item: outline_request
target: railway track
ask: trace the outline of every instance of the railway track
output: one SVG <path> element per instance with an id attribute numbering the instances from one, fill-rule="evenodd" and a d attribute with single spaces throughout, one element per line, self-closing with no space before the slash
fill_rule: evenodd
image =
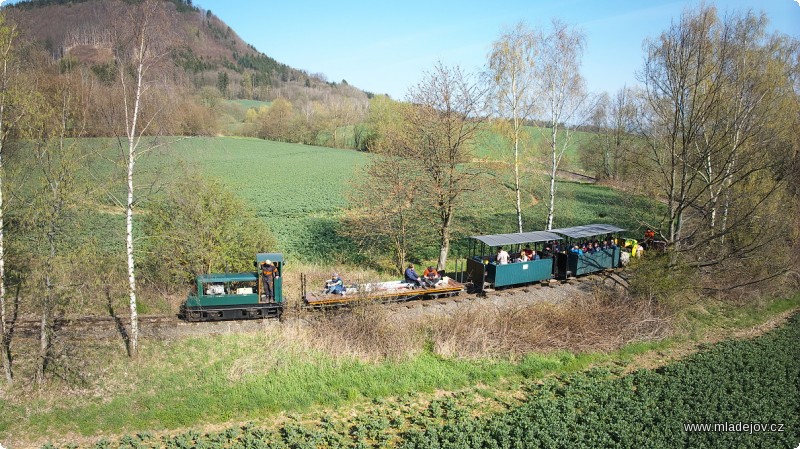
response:
<path id="1" fill-rule="evenodd" d="M 280 321 L 273 319 L 195 322 L 189 322 L 179 319 L 177 315 L 143 315 L 139 317 L 140 338 L 167 339 L 204 335 L 229 334 L 253 331 L 280 326 Z M 383 303 L 387 307 L 401 313 L 406 309 L 431 309 L 439 307 L 454 307 L 486 299 L 490 300 L 526 292 L 530 289 L 557 289 L 560 285 L 593 282 L 610 278 L 617 284 L 624 284 L 624 280 L 614 270 L 607 273 L 562 281 L 553 281 L 497 290 L 488 290 L 482 294 L 462 292 L 460 295 L 428 300 L 415 299 L 399 302 Z M 74 340 L 96 340 L 125 338 L 130 328 L 130 317 L 98 316 L 59 318 L 54 323 L 55 332 L 61 337 Z M 34 318 L 23 318 L 17 320 L 13 325 L 14 338 L 38 339 L 41 322 Z M 319 310 L 319 307 L 303 306 L 300 310 L 310 311 Z M 347 307 L 341 304 L 327 309 Z M 296 314 L 289 311 L 289 317 Z"/>

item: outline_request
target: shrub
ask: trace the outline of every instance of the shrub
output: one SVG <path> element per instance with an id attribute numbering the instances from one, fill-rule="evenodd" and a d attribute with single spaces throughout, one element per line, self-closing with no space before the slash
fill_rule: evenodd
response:
<path id="1" fill-rule="evenodd" d="M 164 197 L 153 203 L 143 218 L 143 231 L 147 238 L 143 260 L 143 274 L 146 281 L 176 284 L 190 283 L 197 274 L 228 271 L 251 271 L 255 253 L 274 249 L 275 240 L 263 221 L 258 219 L 249 207 L 218 181 L 205 179 L 198 176 L 189 176 L 171 186 Z"/>

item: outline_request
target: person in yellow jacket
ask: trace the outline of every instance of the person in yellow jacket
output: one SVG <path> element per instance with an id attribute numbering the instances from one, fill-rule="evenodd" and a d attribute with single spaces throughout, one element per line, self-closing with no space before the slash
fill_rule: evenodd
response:
<path id="1" fill-rule="evenodd" d="M 640 245 L 639 245 L 637 240 L 635 239 L 625 239 L 625 243 L 624 247 L 632 249 L 631 250 L 631 256 L 636 257 L 638 257 L 640 252 Z"/>

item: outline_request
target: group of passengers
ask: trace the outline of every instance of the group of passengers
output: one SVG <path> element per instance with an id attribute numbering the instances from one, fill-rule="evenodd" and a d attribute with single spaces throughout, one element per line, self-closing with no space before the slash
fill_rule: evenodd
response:
<path id="1" fill-rule="evenodd" d="M 608 239 L 601 242 L 596 239 L 575 243 L 569 250 L 570 253 L 580 255 L 597 253 L 609 249 L 613 249 L 618 247 L 613 239 Z"/>
<path id="2" fill-rule="evenodd" d="M 433 288 L 441 281 L 441 277 L 438 271 L 432 266 L 428 266 L 423 272 L 422 276 L 418 275 L 414 268 L 414 264 L 409 264 L 404 273 L 404 280 L 407 284 L 411 284 L 413 286 L 425 288 Z"/>
<path id="3" fill-rule="evenodd" d="M 499 247 L 495 256 L 491 262 L 500 265 L 511 263 L 516 263 L 549 258 L 558 253 L 571 253 L 580 255 L 596 253 L 608 249 L 613 249 L 617 247 L 616 241 L 611 238 L 603 240 L 594 239 L 576 242 L 570 245 L 564 242 L 554 241 L 547 241 L 542 251 L 538 251 L 531 249 L 530 245 L 527 245 L 517 253 L 513 254 L 509 254 L 503 247 Z"/>
<path id="4" fill-rule="evenodd" d="M 525 262 L 535 260 L 539 260 L 543 257 L 550 257 L 550 251 L 549 247 L 546 247 L 544 252 L 540 253 L 530 248 L 530 245 L 525 245 L 524 249 L 522 249 L 512 257 L 503 247 L 499 247 L 495 259 L 495 263 L 499 265 L 504 265 L 512 262 L 514 263 Z"/>
<path id="5" fill-rule="evenodd" d="M 414 286 L 425 288 L 431 288 L 436 286 L 442 279 L 438 271 L 432 266 L 428 266 L 423 272 L 421 276 L 417 274 L 413 264 L 409 264 L 404 273 L 405 282 Z M 331 294 L 344 295 L 347 289 L 338 273 L 333 272 L 330 279 L 326 280 L 323 294 Z"/>

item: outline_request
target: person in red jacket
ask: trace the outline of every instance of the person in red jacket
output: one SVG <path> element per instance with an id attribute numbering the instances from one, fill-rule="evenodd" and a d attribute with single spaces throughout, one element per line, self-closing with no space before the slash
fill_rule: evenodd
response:
<path id="1" fill-rule="evenodd" d="M 655 238 L 655 233 L 652 229 L 647 229 L 644 234 L 644 237 L 643 246 L 648 249 L 653 242 Z"/>
<path id="2" fill-rule="evenodd" d="M 428 287 L 434 287 L 441 278 L 437 270 L 432 266 L 428 266 L 423 273 L 423 279 L 425 283 Z"/>

